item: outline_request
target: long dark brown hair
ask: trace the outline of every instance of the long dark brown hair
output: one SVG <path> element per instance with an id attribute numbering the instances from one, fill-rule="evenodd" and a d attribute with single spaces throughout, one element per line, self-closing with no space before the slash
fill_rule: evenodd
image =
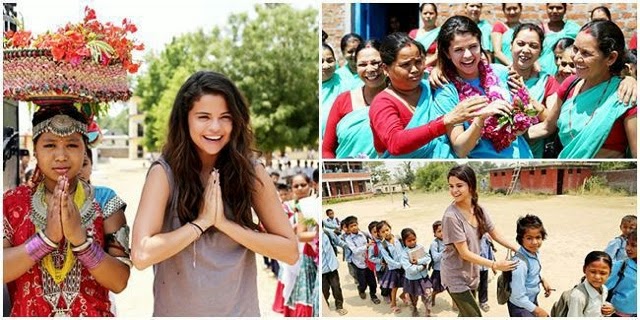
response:
<path id="1" fill-rule="evenodd" d="M 172 169 L 178 194 L 177 213 L 182 224 L 195 220 L 204 202 L 203 194 L 205 188 L 200 179 L 200 173 L 203 165 L 197 151 L 197 147 L 189 136 L 188 113 L 201 97 L 208 94 L 219 95 L 224 97 L 232 118 L 232 129 L 229 143 L 221 150 L 216 159 L 216 167 L 219 171 L 222 199 L 231 209 L 231 214 L 228 218 L 243 226 L 256 229 L 257 225 L 253 222 L 251 210 L 251 200 L 257 178 L 253 162 L 255 150 L 253 146 L 254 135 L 250 125 L 250 118 L 248 104 L 234 83 L 223 74 L 209 71 L 200 71 L 193 74 L 182 86 L 178 92 L 170 115 L 167 142 L 163 148 L 162 155 Z"/>
<path id="2" fill-rule="evenodd" d="M 441 27 L 437 40 L 437 51 L 438 65 L 446 76 L 451 79 L 457 75 L 456 67 L 448 56 L 449 48 L 456 35 L 461 35 L 469 33 L 478 40 L 482 52 L 481 31 L 475 22 L 466 16 L 457 15 L 447 19 Z"/>
<path id="3" fill-rule="evenodd" d="M 459 165 L 452 168 L 448 173 L 447 180 L 452 176 L 457 178 L 463 181 L 468 185 L 472 198 L 473 214 L 475 215 L 478 222 L 478 235 L 480 239 L 487 232 L 486 227 L 485 218 L 483 210 L 478 204 L 477 183 L 476 176 L 474 170 L 470 166 L 466 165 Z"/>

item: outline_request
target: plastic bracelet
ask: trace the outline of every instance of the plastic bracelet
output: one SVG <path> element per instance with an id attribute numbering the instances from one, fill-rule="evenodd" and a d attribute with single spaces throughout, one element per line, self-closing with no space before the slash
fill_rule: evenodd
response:
<path id="1" fill-rule="evenodd" d="M 39 233 L 36 233 L 27 241 L 25 246 L 28 254 L 30 258 L 37 262 L 47 255 L 56 249 L 50 246 L 40 237 Z"/>
<path id="2" fill-rule="evenodd" d="M 85 250 L 81 252 L 77 252 L 76 256 L 87 269 L 91 270 L 98 266 L 104 259 L 106 255 L 104 251 L 97 243 L 92 241 L 90 246 Z"/>

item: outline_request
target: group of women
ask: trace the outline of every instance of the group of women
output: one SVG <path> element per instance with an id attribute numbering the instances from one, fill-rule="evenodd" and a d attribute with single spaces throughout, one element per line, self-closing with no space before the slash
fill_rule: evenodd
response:
<path id="1" fill-rule="evenodd" d="M 592 21 L 581 27 L 564 17 L 568 5 L 561 3 L 546 3 L 549 20 L 539 24 L 520 22 L 522 5 L 515 3 L 501 5 L 507 20 L 487 28 L 488 23 L 480 18 L 482 4 L 466 3 L 466 15 L 451 16 L 440 26 L 436 27 L 437 5 L 428 3 L 420 6 L 423 27 L 408 34 L 392 33 L 379 43 L 375 40 L 361 41 L 358 35 L 348 34 L 341 45 L 351 76 L 350 82 L 343 81 L 343 75 L 336 70 L 336 57 L 329 44 L 323 44 L 322 87 L 322 158 L 544 158 L 636 158 L 636 81 L 633 76 L 621 77 L 627 56 L 624 36 L 620 28 L 608 18 L 600 19 L 600 12 L 609 12 L 605 7 L 595 8 Z M 525 89 L 530 99 L 527 107 L 536 118 L 528 129 L 517 132 L 515 138 L 505 148 L 498 148 L 482 133 L 490 117 L 512 115 L 512 97 Z M 353 81 L 356 73 L 362 83 Z"/>
<path id="2" fill-rule="evenodd" d="M 37 169 L 30 184 L 7 191 L 3 197 L 3 281 L 8 287 L 12 316 L 113 316 L 109 292 L 120 292 L 127 287 L 131 265 L 141 270 L 153 265 L 153 316 L 260 316 L 255 253 L 271 257 L 286 264 L 295 265 L 299 258 L 298 240 L 288 221 L 274 184 L 263 166 L 255 160 L 248 105 L 233 82 L 220 73 L 201 71 L 192 75 L 178 91 L 170 116 L 168 137 L 161 156 L 149 169 L 133 226 L 131 246 L 129 250 L 129 228 L 124 213 L 126 205 L 110 188 L 92 186 L 81 171 L 87 154 L 87 117 L 66 100 L 37 101 L 42 106 L 33 117 L 33 139 Z M 293 309 L 300 300 L 312 301 L 314 287 L 301 285 L 293 300 L 284 302 Z M 318 255 L 305 250 L 300 266 L 308 266 L 312 276 Z M 254 220 L 254 215 L 259 219 L 261 229 Z M 317 239 L 317 231 L 309 237 Z"/>

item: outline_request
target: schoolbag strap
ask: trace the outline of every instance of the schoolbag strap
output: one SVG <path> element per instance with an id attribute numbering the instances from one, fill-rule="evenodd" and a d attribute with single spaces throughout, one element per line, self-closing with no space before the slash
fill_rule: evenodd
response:
<path id="1" fill-rule="evenodd" d="M 620 269 L 617 274 L 618 278 L 615 284 L 609 291 L 609 295 L 612 296 L 613 296 L 615 290 L 623 278 L 624 276 L 624 272 L 627 264 L 627 260 L 624 260 L 622 265 Z"/>
<path id="2" fill-rule="evenodd" d="M 586 302 L 582 312 L 583 314 L 586 312 L 587 308 L 589 305 L 589 301 L 590 301 L 585 282 L 582 282 L 576 286 L 578 290 L 584 294 Z"/>

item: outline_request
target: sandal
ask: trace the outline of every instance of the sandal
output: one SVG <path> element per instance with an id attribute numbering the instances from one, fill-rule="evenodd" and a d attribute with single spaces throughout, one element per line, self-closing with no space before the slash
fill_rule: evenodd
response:
<path id="1" fill-rule="evenodd" d="M 343 316 L 347 314 L 349 312 L 345 309 L 341 308 L 342 309 L 337 309 L 336 312 L 341 316 Z"/>
<path id="2" fill-rule="evenodd" d="M 408 293 L 404 292 L 401 294 L 401 298 L 402 300 L 405 304 L 406 305 L 410 305 L 411 303 L 410 297 Z"/>
<path id="3" fill-rule="evenodd" d="M 391 306 L 391 309 L 392 313 L 398 314 L 401 311 L 399 307 L 395 306 Z"/>

